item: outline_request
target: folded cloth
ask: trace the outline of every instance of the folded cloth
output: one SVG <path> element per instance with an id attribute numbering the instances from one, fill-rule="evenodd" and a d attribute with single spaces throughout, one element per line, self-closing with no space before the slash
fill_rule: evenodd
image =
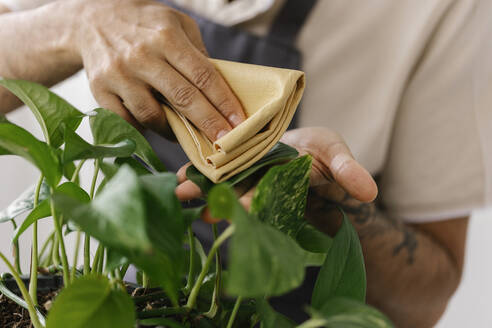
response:
<path id="1" fill-rule="evenodd" d="M 179 112 L 167 104 L 163 105 L 169 123 L 179 143 L 195 167 L 206 176 L 215 183 L 219 183 L 248 168 L 265 155 L 279 140 L 291 121 L 302 96 L 305 85 L 304 73 L 300 71 L 247 64 L 211 59 L 213 63 L 225 79 L 240 101 L 245 111 L 247 119 L 231 131 L 214 142 L 210 140 Z"/>

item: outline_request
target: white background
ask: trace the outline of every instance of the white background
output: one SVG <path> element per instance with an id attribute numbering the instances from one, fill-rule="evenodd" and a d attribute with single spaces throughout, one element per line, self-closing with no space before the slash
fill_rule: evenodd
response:
<path id="1" fill-rule="evenodd" d="M 469 229 L 466 260 L 463 281 L 456 294 L 451 301 L 446 313 L 437 327 L 442 328 L 454 328 L 471 327 L 478 328 L 492 327 L 491 304 L 489 300 L 492 292 L 492 256 L 490 252 L 492 248 L 492 239 L 488 237 L 492 234 L 492 211 L 483 210 L 473 215 Z M 30 164 L 21 159 L 10 156 L 0 156 L 0 208 L 4 208 L 8 204 L 18 195 L 30 185 L 37 181 L 39 174 Z M 97 106 L 90 93 L 85 75 L 81 72 L 72 78 L 57 86 L 53 90 L 84 112 L 90 110 Z M 37 137 L 42 138 L 35 120 L 26 108 L 22 108 L 9 115 L 9 119 L 34 133 Z M 0 250 L 4 253 L 10 253 L 10 241 L 12 229 L 9 223 L 0 224 Z M 27 231 L 21 239 L 21 254 L 24 272 L 28 271 L 29 250 L 27 246 L 31 234 Z M 40 223 L 40 230 L 41 240 L 50 231 L 49 218 L 44 223 Z M 86 186 L 92 171 L 89 164 L 82 172 L 82 181 Z M 84 137 L 89 138 L 88 124 L 83 124 L 79 130 Z M 0 272 L 5 272 L 6 268 L 4 264 L 0 262 Z M 69 258 L 72 259 L 72 251 L 69 246 Z M 74 242 L 70 238 L 69 245 Z"/>

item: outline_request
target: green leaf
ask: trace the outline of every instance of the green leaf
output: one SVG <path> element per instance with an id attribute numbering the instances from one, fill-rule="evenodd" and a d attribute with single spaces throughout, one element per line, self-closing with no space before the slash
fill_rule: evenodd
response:
<path id="1" fill-rule="evenodd" d="M 123 157 L 130 156 L 135 151 L 136 145 L 134 141 L 130 139 L 124 139 L 113 145 L 91 145 L 73 131 L 69 129 L 65 129 L 65 147 L 63 153 L 63 162 L 66 163 L 81 159 L 97 158 L 116 157 Z"/>
<path id="2" fill-rule="evenodd" d="M 291 328 L 296 327 L 296 324 L 291 320 L 285 316 L 275 311 L 268 303 L 265 299 L 256 299 L 256 305 L 257 311 L 260 317 L 261 323 L 260 328 L 275 328 L 279 327 L 286 328 Z"/>
<path id="3" fill-rule="evenodd" d="M 63 174 L 67 180 L 71 180 L 74 173 L 75 173 L 76 169 L 76 167 L 74 163 L 72 162 L 68 162 L 70 163 L 63 163 Z M 79 177 L 78 175 L 75 179 L 75 183 L 79 183 Z"/>
<path id="4" fill-rule="evenodd" d="M 146 196 L 147 221 L 147 233 L 154 247 L 166 254 L 171 258 L 174 265 L 174 272 L 179 275 L 184 268 L 184 253 L 183 242 L 185 231 L 185 223 L 181 211 L 181 205 L 175 194 L 175 189 L 177 185 L 177 178 L 175 174 L 171 173 L 162 173 L 154 175 L 146 175 L 139 177 L 143 187 L 148 194 Z M 179 281 L 179 276 L 175 276 L 175 281 Z"/>
<path id="5" fill-rule="evenodd" d="M 186 169 L 186 176 L 187 178 L 198 186 L 204 195 L 207 195 L 209 191 L 213 188 L 215 184 L 198 170 L 195 166 L 191 165 Z"/>
<path id="6" fill-rule="evenodd" d="M 6 208 L 0 212 L 0 223 L 6 222 L 16 217 L 21 214 L 26 212 L 32 210 L 34 206 L 34 198 L 36 186 L 31 186 L 25 191 Z M 50 192 L 49 187 L 43 180 L 40 190 L 38 201 L 39 203 L 46 199 L 50 196 Z"/>
<path id="7" fill-rule="evenodd" d="M 20 156 L 34 164 L 42 173 L 51 187 L 56 187 L 62 176 L 62 167 L 54 149 L 45 143 L 40 141 L 27 131 L 20 127 L 10 123 L 0 123 L 0 147 L 15 155 Z"/>
<path id="8" fill-rule="evenodd" d="M 78 328 L 94 327 L 101 328 L 134 328 L 136 316 L 133 301 L 129 295 L 119 290 L 113 290 L 107 278 L 100 276 L 86 276 L 76 280 L 74 283 L 64 289 L 56 299 L 49 313 L 47 320 L 47 328 L 67 328 L 65 327 Z"/>
<path id="9" fill-rule="evenodd" d="M 108 183 L 103 191 L 88 205 L 66 195 L 55 192 L 54 197 L 56 208 L 66 215 L 85 231 L 105 244 L 122 253 L 129 251 L 149 252 L 152 247 L 146 231 L 146 221 L 145 205 L 142 194 L 142 190 L 137 176 L 128 167 L 124 167 Z"/>
<path id="10" fill-rule="evenodd" d="M 222 184 L 213 188 L 209 194 L 208 203 L 213 217 L 230 218 L 235 226 L 235 232 L 231 239 L 229 254 L 230 261 L 229 266 L 229 278 L 226 282 L 226 289 L 228 293 L 245 297 L 257 297 L 281 295 L 299 286 L 304 278 L 304 261 L 303 254 L 294 240 L 283 233 L 249 215 L 240 204 L 230 186 Z"/>
<path id="11" fill-rule="evenodd" d="M 157 180 L 143 182 L 130 167 L 125 165 L 118 172 L 107 184 L 100 194 L 89 204 L 84 204 L 74 199 L 55 192 L 54 197 L 56 207 L 79 226 L 82 230 L 97 239 L 103 244 L 124 256 L 148 274 L 152 280 L 158 282 L 166 291 L 171 299 L 176 302 L 182 272 L 184 257 L 180 254 L 184 251 L 180 243 L 178 248 L 176 240 L 183 241 L 183 236 L 178 236 L 180 229 L 173 225 L 178 223 L 183 225 L 175 200 L 169 199 L 165 196 L 173 187 L 169 185 L 169 181 L 164 185 L 158 187 L 158 182 L 163 182 L 169 177 L 157 176 Z M 167 239 L 161 236 L 168 236 L 171 232 L 177 235 Z M 166 202 L 160 202 L 165 198 Z"/>
<path id="12" fill-rule="evenodd" d="M 318 275 L 312 297 L 312 305 L 314 309 L 319 309 L 324 305 L 326 301 L 334 297 L 345 297 L 364 302 L 366 293 L 366 278 L 364 262 L 362 251 L 357 233 L 350 222 L 345 215 L 340 229 L 337 233 L 329 250 L 325 261 Z"/>
<path id="13" fill-rule="evenodd" d="M 106 251 L 106 262 L 105 269 L 106 271 L 110 271 L 120 267 L 129 262 L 129 260 L 124 256 L 110 248 L 109 247 Z"/>
<path id="14" fill-rule="evenodd" d="M 296 240 L 298 243 L 304 250 L 315 253 L 327 253 L 333 243 L 333 239 L 324 233 L 320 231 L 312 225 L 307 223 L 301 227 L 296 236 Z"/>
<path id="15" fill-rule="evenodd" d="M 114 160 L 115 165 L 122 166 L 125 164 L 129 165 L 137 174 L 138 175 L 144 175 L 154 173 L 151 171 L 146 167 L 145 167 L 143 163 L 136 159 L 132 157 L 119 157 Z"/>
<path id="16" fill-rule="evenodd" d="M 289 161 L 295 159 L 299 155 L 296 149 L 285 144 L 280 142 L 278 142 L 266 155 L 253 165 L 247 169 L 239 173 L 227 180 L 230 184 L 234 185 L 242 181 L 264 167 Z"/>
<path id="17" fill-rule="evenodd" d="M 118 165 L 101 161 L 100 164 L 100 168 L 106 178 L 109 180 L 117 173 L 120 167 Z"/>
<path id="18" fill-rule="evenodd" d="M 90 124 L 95 144 L 114 144 L 120 142 L 125 139 L 132 139 L 136 144 L 135 154 L 139 156 L 144 162 L 158 172 L 165 171 L 165 167 L 154 152 L 145 138 L 132 126 L 119 116 L 106 109 L 99 108 L 93 111 L 94 114 L 90 116 Z"/>
<path id="19" fill-rule="evenodd" d="M 321 323 L 323 327 L 330 328 L 390 328 L 394 327 L 390 320 L 380 312 L 374 308 L 363 303 L 352 299 L 338 297 L 327 300 L 319 310 L 310 309 L 313 319 L 316 319 Z"/>
<path id="20" fill-rule="evenodd" d="M 283 143 L 279 142 L 262 158 L 257 162 L 247 169 L 235 175 L 226 181 L 228 183 L 234 186 L 261 169 L 268 166 L 288 161 L 297 157 L 299 153 L 295 149 Z M 204 195 L 207 195 L 210 190 L 215 184 L 199 171 L 191 164 L 186 171 L 186 175 L 188 179 L 196 184 L 200 188 Z"/>
<path id="21" fill-rule="evenodd" d="M 294 238 L 305 223 L 304 217 L 312 158 L 307 155 L 296 159 L 286 164 L 274 167 L 270 169 L 257 185 L 250 209 L 250 213 L 256 215 L 260 220 L 269 224 L 290 236 Z"/>
<path id="22" fill-rule="evenodd" d="M 204 205 L 193 208 L 186 208 L 182 209 L 183 219 L 184 222 L 186 227 L 190 226 L 193 222 L 201 217 L 202 212 L 205 207 L 205 205 Z"/>
<path id="23" fill-rule="evenodd" d="M 326 258 L 327 253 L 315 253 L 306 251 L 301 249 L 303 251 L 304 255 L 304 263 L 306 267 L 314 266 L 317 267 L 322 266 Z"/>
<path id="24" fill-rule="evenodd" d="M 68 128 L 74 131 L 80 123 L 84 114 L 80 112 L 66 101 L 52 92 L 47 88 L 42 85 L 33 82 L 18 80 L 0 79 L 0 84 L 9 90 L 19 98 L 22 102 L 28 106 L 35 116 L 40 125 L 46 139 L 54 148 L 58 148 L 63 142 L 63 133 L 61 129 L 61 123 L 64 122 Z"/>
<path id="25" fill-rule="evenodd" d="M 49 199 L 45 199 L 30 213 L 18 227 L 15 231 L 13 240 L 14 244 L 17 241 L 21 234 L 25 232 L 32 224 L 40 219 L 45 218 L 51 216 L 51 211 Z M 78 200 L 83 203 L 90 203 L 90 198 L 88 194 L 76 184 L 71 182 L 66 182 L 61 185 L 57 187 L 55 191 L 62 194 L 66 195 Z"/>

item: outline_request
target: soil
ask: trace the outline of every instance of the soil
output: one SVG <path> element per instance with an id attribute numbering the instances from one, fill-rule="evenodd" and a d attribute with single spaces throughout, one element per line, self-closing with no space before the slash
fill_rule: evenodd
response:
<path id="1" fill-rule="evenodd" d="M 33 327 L 30 320 L 28 311 L 6 297 L 2 294 L 0 294 L 0 327 L 5 328 L 31 328 Z M 51 305 L 51 300 L 55 298 L 57 292 L 51 291 L 47 291 L 45 292 L 39 292 L 38 297 L 38 303 L 43 311 L 47 312 Z"/>
<path id="2" fill-rule="evenodd" d="M 0 328 L 31 328 L 33 327 L 31 323 L 28 311 L 0 293 Z M 135 288 L 132 286 L 127 286 L 129 293 L 134 297 L 140 297 L 144 298 L 137 306 L 137 310 L 141 311 L 146 310 L 150 310 L 164 306 L 169 306 L 170 304 L 164 300 L 162 292 L 158 289 L 153 289 Z M 52 303 L 58 292 L 56 291 L 40 291 L 38 294 L 38 303 L 42 312 L 46 315 L 50 308 Z M 145 300 L 146 296 L 149 299 Z"/>
<path id="3" fill-rule="evenodd" d="M 0 328 L 33 328 L 30 319 L 28 311 L 0 293 Z M 163 297 L 164 295 L 161 289 L 153 288 L 144 289 L 145 288 L 130 286 L 127 285 L 127 290 L 136 302 L 136 311 L 149 311 L 166 306 L 171 306 L 168 300 Z M 57 295 L 59 291 L 38 291 L 38 302 L 40 310 L 46 315 L 50 308 L 54 299 Z M 180 321 L 178 317 L 175 318 Z"/>

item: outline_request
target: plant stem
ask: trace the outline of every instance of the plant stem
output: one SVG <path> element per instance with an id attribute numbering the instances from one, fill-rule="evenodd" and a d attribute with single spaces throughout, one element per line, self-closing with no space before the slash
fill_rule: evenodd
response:
<path id="1" fill-rule="evenodd" d="M 195 305 L 198 294 L 204 279 L 209 270 L 210 265 L 213 259 L 215 254 L 222 243 L 234 233 L 235 227 L 234 225 L 230 225 L 214 242 L 210 251 L 207 257 L 205 264 L 202 269 L 191 291 L 186 307 L 190 311 Z"/>
<path id="2" fill-rule="evenodd" d="M 195 251 L 195 240 L 193 232 L 191 226 L 188 229 L 188 238 L 190 251 L 189 262 L 189 270 L 187 279 L 187 283 L 183 290 L 186 296 L 187 295 L 188 295 L 191 290 L 194 279 L 195 273 L 194 257 Z"/>
<path id="3" fill-rule="evenodd" d="M 17 239 L 12 245 L 12 250 L 14 258 L 15 263 L 15 267 L 21 276 L 22 274 L 22 272 L 20 264 L 20 255 L 19 242 Z M 11 220 L 13 227 L 14 231 L 17 229 L 17 225 L 14 219 Z"/>
<path id="4" fill-rule="evenodd" d="M 39 259 L 38 254 L 38 225 L 37 220 L 33 224 L 32 249 L 31 250 L 31 267 L 29 289 L 29 293 L 32 299 L 33 299 L 34 305 L 37 305 L 37 279 L 38 263 Z M 36 186 L 33 203 L 33 210 L 38 206 L 39 198 L 40 191 L 43 180 L 43 175 L 41 175 Z"/>
<path id="5" fill-rule="evenodd" d="M 143 288 L 147 289 L 149 285 L 149 279 L 148 275 L 144 272 L 142 272 L 142 282 Z"/>
<path id="6" fill-rule="evenodd" d="M 59 266 L 60 266 L 59 244 L 58 237 L 56 233 L 56 229 L 55 228 L 55 232 L 53 244 L 51 255 L 53 264 L 58 267 Z"/>
<path id="7" fill-rule="evenodd" d="M 105 247 L 101 246 L 102 247 L 101 254 L 101 255 L 98 262 L 97 271 L 98 274 L 102 274 L 103 272 L 104 266 L 105 254 L 106 250 Z"/>
<path id="8" fill-rule="evenodd" d="M 129 263 L 127 263 L 123 265 L 120 271 L 120 274 L 121 276 L 123 280 L 129 267 Z"/>
<path id="9" fill-rule="evenodd" d="M 86 232 L 84 240 L 84 275 L 85 275 L 89 274 L 91 270 L 90 265 L 90 237 Z M 99 171 L 99 159 L 96 159 L 94 163 L 95 166 L 91 184 L 90 191 L 90 198 L 92 199 L 94 198 L 95 188 Z"/>
<path id="10" fill-rule="evenodd" d="M 116 268 L 116 269 L 113 270 L 114 274 L 115 277 L 118 285 L 122 291 L 126 292 L 126 288 L 123 282 L 123 281 L 120 270 Z"/>
<path id="11" fill-rule="evenodd" d="M 61 255 L 61 259 L 63 270 L 64 284 L 67 288 L 70 284 L 69 274 L 70 274 L 67 255 L 66 251 L 63 237 L 62 232 L 62 218 L 57 216 L 57 213 L 56 213 L 53 199 L 50 200 L 51 213 L 54 221 L 55 229 L 55 233 L 59 244 Z M 53 193 L 53 190 L 50 192 Z"/>
<path id="12" fill-rule="evenodd" d="M 54 236 L 54 230 L 46 239 L 43 244 L 39 253 L 39 258 L 41 259 L 46 251 L 46 250 L 51 243 L 52 243 Z"/>
<path id="13" fill-rule="evenodd" d="M 76 242 L 73 257 L 73 265 L 71 273 L 71 277 L 70 277 L 72 282 L 75 280 L 75 276 L 77 268 L 78 258 L 80 249 L 81 237 L 81 231 L 79 230 L 77 230 L 76 237 Z"/>
<path id="14" fill-rule="evenodd" d="M 219 304 L 219 300 L 221 285 L 222 266 L 221 259 L 220 251 L 216 251 L 216 274 L 213 294 L 212 296 L 212 300 L 209 311 L 206 313 L 204 315 L 210 318 L 214 318 L 218 310 Z M 213 224 L 212 226 L 214 241 L 218 239 L 218 231 L 217 224 Z"/>
<path id="15" fill-rule="evenodd" d="M 227 328 L 232 328 L 234 321 L 241 303 L 242 299 L 242 298 L 240 295 L 236 300 L 236 301 L 227 325 Z"/>
<path id="16" fill-rule="evenodd" d="M 76 167 L 76 168 L 70 180 L 71 182 L 75 182 L 76 181 L 80 171 L 86 160 L 87 159 L 84 159 L 80 161 Z"/>
<path id="17" fill-rule="evenodd" d="M 55 237 L 54 230 L 51 235 L 47 240 L 46 242 L 50 247 L 45 258 L 41 263 L 41 266 L 46 267 L 47 267 L 52 263 L 53 255 L 55 241 Z"/>
<path id="18" fill-rule="evenodd" d="M 90 237 L 88 234 L 84 234 L 84 269 L 83 271 L 84 275 L 88 275 L 89 274 L 91 269 L 90 266 Z"/>
<path id="19" fill-rule="evenodd" d="M 90 190 L 90 198 L 93 199 L 94 197 L 95 189 L 98 175 L 99 171 L 100 163 L 99 159 L 96 159 L 94 165 L 95 165 L 94 172 L 92 179 Z"/>
<path id="20" fill-rule="evenodd" d="M 99 244 L 94 257 L 93 260 L 92 264 L 91 273 L 95 274 L 96 273 L 98 272 L 98 268 L 101 255 L 102 251 L 102 246 L 103 245 Z"/>
<path id="21" fill-rule="evenodd" d="M 4 255 L 1 251 L 0 253 L 0 257 L 8 267 L 17 284 L 22 295 L 27 304 L 29 313 L 32 323 L 35 328 L 43 328 L 43 326 L 40 322 L 36 312 L 35 306 L 32 299 L 23 282 L 19 275 L 15 270 L 13 266 Z"/>

